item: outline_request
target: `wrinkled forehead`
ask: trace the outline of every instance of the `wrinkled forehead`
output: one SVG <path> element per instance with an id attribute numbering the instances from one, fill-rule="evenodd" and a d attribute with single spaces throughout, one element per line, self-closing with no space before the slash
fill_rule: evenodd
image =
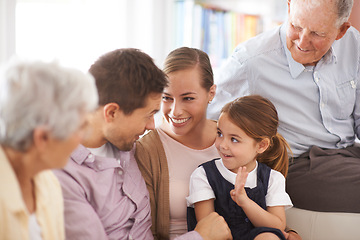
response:
<path id="1" fill-rule="evenodd" d="M 289 15 L 289 21 L 293 23 L 297 23 L 298 24 L 306 22 L 314 26 L 312 28 L 318 28 L 323 29 L 335 27 L 336 22 L 338 18 L 335 1 L 329 0 L 328 1 L 322 0 L 291 0 L 290 4 Z M 301 27 L 307 27 L 306 25 Z"/>
<path id="2" fill-rule="evenodd" d="M 290 2 L 290 14 L 294 13 L 303 12 L 315 12 L 319 14 L 325 14 L 323 15 L 333 14 L 337 17 L 337 1 L 335 0 L 289 0 Z"/>

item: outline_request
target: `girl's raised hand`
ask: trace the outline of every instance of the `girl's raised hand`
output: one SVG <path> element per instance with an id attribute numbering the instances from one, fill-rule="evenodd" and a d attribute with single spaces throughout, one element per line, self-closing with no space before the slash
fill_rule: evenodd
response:
<path id="1" fill-rule="evenodd" d="M 240 207 L 244 207 L 243 206 L 249 199 L 246 192 L 244 187 L 249 173 L 246 171 L 246 167 L 240 167 L 238 170 L 238 171 L 235 182 L 235 187 L 234 189 L 230 191 L 230 193 L 232 200 L 236 202 Z"/>

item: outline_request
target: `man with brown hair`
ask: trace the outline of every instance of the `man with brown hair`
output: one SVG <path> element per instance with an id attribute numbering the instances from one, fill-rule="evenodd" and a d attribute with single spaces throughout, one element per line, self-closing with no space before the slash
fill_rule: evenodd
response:
<path id="1" fill-rule="evenodd" d="M 95 78 L 99 96 L 99 107 L 88 120 L 87 134 L 79 147 L 74 151 L 68 164 L 64 169 L 55 172 L 62 185 L 65 204 L 66 239 L 153 239 L 151 231 L 151 220 L 149 196 L 147 189 L 134 157 L 134 142 L 146 131 L 154 128 L 154 114 L 159 110 L 162 92 L 167 83 L 166 75 L 156 66 L 148 55 L 136 49 L 118 49 L 102 56 L 91 66 L 89 71 Z M 230 233 L 224 220 L 218 216 L 212 216 L 204 224 L 200 224 L 196 231 L 188 233 L 179 239 L 206 239 L 226 239 Z M 216 224 L 217 228 L 212 227 Z"/>

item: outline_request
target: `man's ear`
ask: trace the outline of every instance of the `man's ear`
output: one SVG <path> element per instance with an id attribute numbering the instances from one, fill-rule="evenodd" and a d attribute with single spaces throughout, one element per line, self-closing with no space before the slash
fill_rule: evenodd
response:
<path id="1" fill-rule="evenodd" d="M 103 108 L 103 114 L 105 121 L 106 122 L 110 122 L 114 121 L 116 117 L 119 113 L 121 110 L 118 104 L 116 103 L 107 103 Z"/>
<path id="2" fill-rule="evenodd" d="M 258 144 L 258 154 L 260 154 L 267 150 L 270 144 L 270 142 L 269 138 L 265 138 L 261 140 Z"/>
<path id="3" fill-rule="evenodd" d="M 342 38 L 350 27 L 351 26 L 350 22 L 346 22 L 344 23 L 343 23 L 339 29 L 339 32 L 336 38 L 336 40 L 338 40 Z"/>

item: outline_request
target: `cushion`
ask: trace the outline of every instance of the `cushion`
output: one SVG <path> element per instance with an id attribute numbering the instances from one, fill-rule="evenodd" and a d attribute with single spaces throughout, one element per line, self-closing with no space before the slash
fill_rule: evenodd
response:
<path id="1" fill-rule="evenodd" d="M 287 226 L 295 230 L 301 236 L 303 240 L 360 240 L 360 213 L 346 213 L 324 212 L 320 212 L 305 210 L 294 207 L 286 210 Z"/>

